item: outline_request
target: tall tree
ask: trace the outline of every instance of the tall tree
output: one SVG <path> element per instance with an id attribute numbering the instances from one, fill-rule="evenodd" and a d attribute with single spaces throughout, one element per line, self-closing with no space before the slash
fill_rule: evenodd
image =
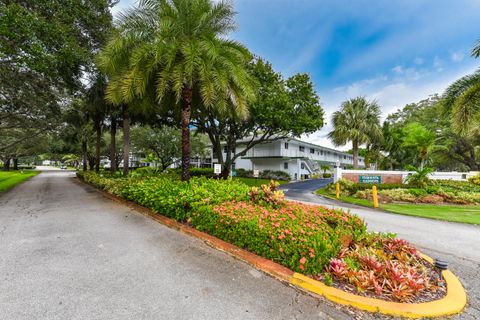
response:
<path id="1" fill-rule="evenodd" d="M 480 56 L 480 40 L 478 40 L 474 47 L 472 49 L 472 56 L 476 58 L 479 58 Z"/>
<path id="2" fill-rule="evenodd" d="M 358 162 L 359 148 L 362 144 L 369 143 L 373 143 L 382 139 L 382 133 L 380 123 L 380 106 L 374 101 L 368 101 L 363 97 L 358 97 L 349 100 L 342 103 L 341 109 L 333 114 L 332 119 L 333 130 L 328 135 L 334 145 L 339 146 L 345 145 L 348 141 L 352 141 L 353 166 L 354 170 L 358 168 Z"/>
<path id="3" fill-rule="evenodd" d="M 96 137 L 95 148 L 95 171 L 99 173 L 100 165 L 100 160 L 101 156 L 100 152 L 103 126 L 109 107 L 108 103 L 105 99 L 107 82 L 105 76 L 98 72 L 92 75 L 92 83 L 90 87 L 87 91 L 86 100 L 86 105 L 88 109 L 90 115 L 93 120 Z"/>
<path id="4" fill-rule="evenodd" d="M 413 148 L 417 150 L 420 159 L 420 163 L 419 170 L 423 170 L 429 155 L 434 147 L 434 144 L 436 137 L 435 133 L 430 131 L 419 123 L 413 122 L 407 125 L 404 129 L 404 133 L 405 137 L 402 146 L 406 148 Z"/>
<path id="5" fill-rule="evenodd" d="M 215 110 L 205 110 L 194 123 L 200 130 L 208 135 L 212 144 L 217 159 L 222 166 L 222 178 L 228 178 L 233 163 L 256 145 L 270 141 L 292 137 L 298 137 L 304 134 L 312 133 L 320 129 L 323 125 L 323 117 L 324 113 L 310 77 L 306 74 L 297 74 L 287 79 L 283 78 L 281 74 L 274 71 L 271 64 L 261 59 L 257 59 L 248 65 L 249 71 L 256 80 L 256 99 L 248 104 L 249 116 L 245 119 L 239 118 L 233 113 L 226 113 Z M 222 143 L 225 143 L 226 155 L 223 155 Z M 237 148 L 238 144 L 242 144 L 242 148 Z"/>
<path id="6" fill-rule="evenodd" d="M 112 39 L 106 49 L 112 59 L 104 62 L 116 76 L 111 78 L 109 98 L 116 103 L 129 103 L 137 99 L 142 99 L 153 89 L 155 98 L 165 106 L 171 93 L 174 98 L 174 103 L 168 107 L 180 106 L 182 137 L 182 180 L 189 180 L 190 144 L 190 130 L 192 110 L 202 105 L 208 108 L 226 109 L 231 108 L 240 116 L 247 115 L 247 101 L 253 94 L 250 77 L 246 70 L 245 65 L 250 58 L 248 50 L 240 44 L 224 37 L 235 28 L 232 3 L 223 1 L 216 3 L 210 0 L 140 0 L 137 7 L 121 15 L 119 28 L 121 37 Z M 125 67 L 115 64 L 125 58 L 129 61 Z"/>
<path id="7" fill-rule="evenodd" d="M 0 150 L 29 140 L 56 130 L 61 124 L 62 107 L 70 98 L 72 93 L 78 93 L 84 87 L 80 79 L 93 68 L 92 56 L 104 43 L 106 31 L 110 28 L 112 16 L 109 9 L 115 2 L 107 0 L 97 0 L 85 1 L 81 0 L 17 1 L 7 0 L 0 2 L 0 134 L 4 135 L 5 130 L 16 129 L 16 140 L 10 140 L 9 144 L 0 144 Z"/>

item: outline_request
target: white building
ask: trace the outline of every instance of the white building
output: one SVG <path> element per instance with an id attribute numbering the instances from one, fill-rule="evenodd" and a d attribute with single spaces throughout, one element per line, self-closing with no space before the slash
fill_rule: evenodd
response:
<path id="1" fill-rule="evenodd" d="M 257 170 L 261 171 L 265 170 L 284 171 L 290 174 L 292 180 L 307 179 L 313 174 L 320 172 L 320 165 L 327 164 L 333 167 L 338 165 L 345 169 L 353 165 L 353 159 L 352 155 L 344 152 L 291 138 L 257 144 L 234 162 L 233 169 Z M 236 152 L 240 152 L 245 149 L 245 142 L 238 142 Z M 364 168 L 365 164 L 363 157 L 359 157 L 359 167 Z M 218 163 L 218 160 L 214 158 L 214 154 L 212 152 L 212 163 Z M 223 147 L 223 157 L 226 158 L 226 147 Z"/>

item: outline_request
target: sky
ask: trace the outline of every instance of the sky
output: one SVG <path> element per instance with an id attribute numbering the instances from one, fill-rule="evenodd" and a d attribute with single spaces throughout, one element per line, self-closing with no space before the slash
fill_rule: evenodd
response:
<path id="1" fill-rule="evenodd" d="M 406 104 L 424 99 L 435 93 L 441 94 L 446 87 L 455 80 L 480 68 L 480 59 L 473 59 L 469 52 L 480 36 L 480 0 L 298 0 L 235 0 L 234 4 L 237 15 L 236 19 L 238 27 L 231 37 L 247 46 L 253 53 L 271 62 L 275 70 L 287 77 L 297 73 L 307 73 L 311 76 L 325 112 L 326 124 L 323 129 L 308 136 L 303 136 L 302 140 L 330 147 L 334 147 L 326 136 L 331 129 L 330 122 L 332 113 L 338 109 L 342 101 L 358 96 L 364 96 L 370 100 L 375 100 L 382 106 L 382 119 Z M 114 15 L 124 9 L 135 5 L 136 0 L 121 0 L 113 10 Z M 336 149 L 346 150 L 352 148 L 348 145 Z"/>

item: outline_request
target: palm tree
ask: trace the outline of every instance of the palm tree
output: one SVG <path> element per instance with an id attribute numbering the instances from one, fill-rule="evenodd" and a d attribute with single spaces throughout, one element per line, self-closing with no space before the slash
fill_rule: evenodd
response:
<path id="1" fill-rule="evenodd" d="M 353 168 L 358 169 L 358 162 L 359 146 L 366 143 L 370 143 L 382 140 L 382 132 L 380 124 L 380 106 L 374 101 L 367 101 L 365 97 L 358 97 L 349 100 L 342 103 L 340 110 L 335 112 L 332 117 L 333 130 L 328 135 L 334 145 L 339 146 L 345 145 L 350 141 L 352 142 L 353 160 Z"/>
<path id="2" fill-rule="evenodd" d="M 472 51 L 472 56 L 476 58 L 479 58 L 480 56 L 480 41 L 479 39 L 473 48 Z"/>
<path id="3" fill-rule="evenodd" d="M 93 119 L 96 136 L 95 151 L 95 171 L 99 173 L 100 165 L 100 152 L 102 132 L 103 122 L 105 118 L 106 114 L 108 110 L 108 105 L 105 100 L 106 86 L 106 79 L 104 75 L 100 73 L 95 73 L 92 79 L 92 83 L 91 87 L 87 90 L 86 99 L 87 106 L 89 113 Z"/>
<path id="4" fill-rule="evenodd" d="M 114 75 L 111 80 L 109 88 L 109 98 L 114 102 L 127 104 L 153 94 L 157 102 L 165 106 L 167 99 L 173 96 L 175 102 L 170 106 L 173 110 L 179 104 L 182 133 L 182 180 L 189 180 L 190 144 L 190 130 L 192 111 L 196 112 L 200 105 L 220 111 L 232 109 L 240 116 L 247 116 L 247 103 L 253 96 L 252 80 L 246 69 L 246 63 L 251 59 L 251 55 L 245 47 L 238 43 L 225 37 L 230 31 L 234 30 L 234 13 L 232 3 L 223 1 L 215 3 L 210 0 L 139 0 L 138 8 L 125 12 L 120 19 L 120 37 L 111 39 L 106 49 L 112 59 L 102 61 L 104 65 L 108 65 Z M 124 61 L 128 62 L 124 65 L 118 64 Z"/>
<path id="5" fill-rule="evenodd" d="M 407 148 L 411 147 L 416 149 L 420 158 L 420 165 L 419 170 L 422 171 L 426 163 L 427 159 L 434 147 L 434 143 L 436 139 L 435 133 L 432 132 L 419 123 L 414 122 L 406 125 L 404 129 L 405 137 L 402 146 Z"/>

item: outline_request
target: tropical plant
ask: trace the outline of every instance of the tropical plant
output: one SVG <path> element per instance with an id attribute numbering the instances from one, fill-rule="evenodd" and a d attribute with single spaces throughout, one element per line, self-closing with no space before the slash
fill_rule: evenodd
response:
<path id="1" fill-rule="evenodd" d="M 380 106 L 374 101 L 367 101 L 365 97 L 358 97 L 349 100 L 342 103 L 340 110 L 335 112 L 332 117 L 333 130 L 328 135 L 334 145 L 338 146 L 345 145 L 348 141 L 352 141 L 353 165 L 354 170 L 358 168 L 358 158 L 360 145 L 367 143 L 371 143 L 382 140 L 382 132 L 380 124 Z"/>
<path id="2" fill-rule="evenodd" d="M 425 188 L 430 184 L 432 183 L 431 179 L 427 176 L 433 171 L 433 169 L 429 167 L 417 168 L 413 166 L 407 166 L 406 170 L 414 171 L 414 173 L 408 176 L 407 179 L 407 183 L 411 186 L 419 188 Z"/>
<path id="3" fill-rule="evenodd" d="M 480 40 L 478 40 L 474 47 L 472 49 L 472 53 L 471 53 L 473 57 L 478 58 L 480 57 Z"/>
<path id="4" fill-rule="evenodd" d="M 413 122 L 405 126 L 404 130 L 405 137 L 402 146 L 406 148 L 413 148 L 417 150 L 420 161 L 419 171 L 423 169 L 430 154 L 434 147 L 434 143 L 436 138 L 435 134 L 427 129 L 419 123 Z"/>
<path id="5" fill-rule="evenodd" d="M 445 91 L 443 95 L 443 104 L 446 110 L 452 112 L 452 127 L 456 133 L 460 134 L 463 136 L 471 135 L 472 132 L 477 133 L 479 109 L 480 101 L 480 70 L 478 70 L 472 74 L 463 77 L 451 84 Z M 480 41 L 478 41 L 472 49 L 472 56 L 476 58 L 480 57 Z"/>
<path id="6" fill-rule="evenodd" d="M 190 142 L 190 130 L 192 111 L 196 112 L 198 106 L 203 105 L 207 108 L 216 108 L 220 110 L 234 110 L 239 117 L 247 116 L 247 102 L 253 98 L 252 81 L 245 67 L 251 56 L 247 49 L 237 42 L 224 37 L 235 29 L 233 5 L 224 1 L 216 3 L 210 0 L 140 0 L 136 8 L 121 14 L 119 29 L 121 37 L 113 37 L 106 49 L 114 59 L 110 60 L 103 59 L 102 64 L 110 66 L 116 77 L 112 78 L 109 88 L 109 97 L 116 103 L 129 103 L 153 94 L 157 102 L 167 105 L 174 111 L 180 103 L 182 135 L 182 180 L 189 180 Z M 123 66 L 117 63 L 123 61 L 128 62 Z"/>
<path id="7" fill-rule="evenodd" d="M 326 174 L 328 170 L 329 171 L 331 170 L 331 166 L 327 164 L 323 164 L 321 165 L 320 166 L 320 170 L 324 171 L 323 172 L 323 174 Z"/>

